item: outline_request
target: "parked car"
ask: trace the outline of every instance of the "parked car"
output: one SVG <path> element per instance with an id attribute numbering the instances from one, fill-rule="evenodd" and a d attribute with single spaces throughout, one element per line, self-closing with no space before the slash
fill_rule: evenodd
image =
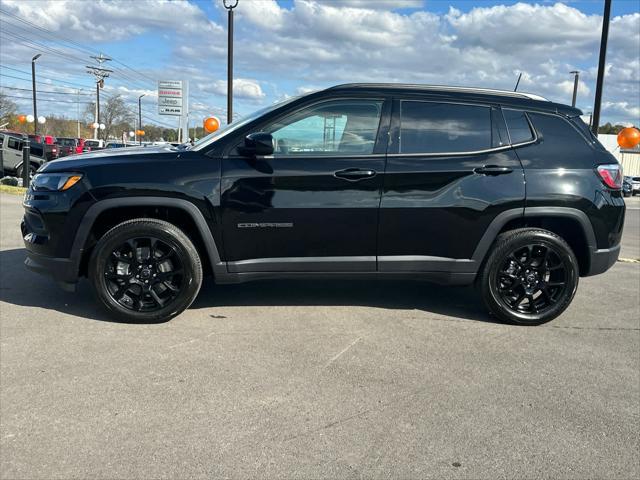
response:
<path id="1" fill-rule="evenodd" d="M 198 293 L 205 273 L 221 284 L 273 278 L 412 278 L 456 285 L 476 284 L 489 311 L 501 320 L 524 325 L 538 325 L 559 316 L 572 301 L 580 278 L 608 270 L 618 258 L 625 210 L 621 168 L 580 119 L 581 110 L 528 94 L 493 90 L 421 86 L 352 84 L 339 86 L 284 101 L 224 127 L 192 145 L 98 152 L 45 164 L 32 183 L 24 202 L 25 214 L 22 229 L 29 268 L 50 274 L 70 290 L 82 275 L 89 278 L 102 304 L 114 315 L 132 321 L 160 321 L 176 316 L 191 304 Z"/>
<path id="2" fill-rule="evenodd" d="M 85 152 L 86 151 L 93 151 L 100 150 L 104 148 L 104 140 L 86 139 L 84 145 Z"/>
<path id="3" fill-rule="evenodd" d="M 22 136 L 4 133 L 0 133 L 0 161 L 2 165 L 3 174 L 10 174 L 21 178 L 23 174 L 23 147 L 26 139 Z M 46 160 L 44 156 L 44 148 L 42 144 L 34 143 L 30 143 L 30 175 L 32 178 L 36 171 Z"/>
<path id="4" fill-rule="evenodd" d="M 108 141 L 105 146 L 105 148 L 109 149 L 118 148 L 122 148 L 126 147 L 126 144 L 121 142 Z"/>
<path id="5" fill-rule="evenodd" d="M 56 143 L 56 138 L 52 136 L 48 135 L 28 135 L 32 149 L 35 144 L 40 144 L 44 152 L 46 160 L 50 161 L 58 158 L 60 153 L 59 147 Z"/>
<path id="6" fill-rule="evenodd" d="M 633 182 L 632 177 L 626 176 L 624 176 L 623 181 L 622 191 L 624 197 L 628 197 L 633 195 Z"/>
<path id="7" fill-rule="evenodd" d="M 632 176 L 628 177 L 631 184 L 632 191 L 632 195 L 635 195 L 640 194 L 640 176 Z"/>
<path id="8" fill-rule="evenodd" d="M 80 146 L 79 139 L 71 137 L 57 137 L 56 143 L 59 147 L 59 156 L 64 157 L 69 155 L 73 155 L 78 153 L 82 153 L 82 149 Z M 78 152 L 78 148 L 80 148 L 80 152 Z"/>
<path id="9" fill-rule="evenodd" d="M 77 142 L 76 153 L 79 154 L 86 152 L 86 151 L 90 151 L 85 145 L 85 139 L 83 138 L 76 138 Z"/>

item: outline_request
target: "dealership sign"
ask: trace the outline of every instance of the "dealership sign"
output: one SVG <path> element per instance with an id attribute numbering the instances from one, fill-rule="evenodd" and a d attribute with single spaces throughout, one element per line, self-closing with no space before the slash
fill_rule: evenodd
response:
<path id="1" fill-rule="evenodd" d="M 182 116 L 183 110 L 183 81 L 158 81 L 158 114 L 163 115 Z"/>

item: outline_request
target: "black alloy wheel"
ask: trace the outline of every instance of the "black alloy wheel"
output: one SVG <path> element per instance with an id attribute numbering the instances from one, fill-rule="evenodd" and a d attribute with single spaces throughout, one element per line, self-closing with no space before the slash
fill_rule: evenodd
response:
<path id="1" fill-rule="evenodd" d="M 501 301 L 514 311 L 521 313 L 537 314 L 546 312 L 558 302 L 567 286 L 567 273 L 566 268 L 559 254 L 553 247 L 539 243 L 532 243 L 513 251 L 504 261 L 495 278 L 497 291 Z"/>
<path id="2" fill-rule="evenodd" d="M 93 250 L 89 264 L 89 276 L 99 300 L 114 315 L 127 321 L 140 322 L 156 322 L 170 319 L 188 308 L 198 294 L 202 281 L 202 266 L 197 250 L 189 238 L 173 224 L 158 219 L 143 218 L 126 221 L 112 228 L 99 240 Z"/>
<path id="3" fill-rule="evenodd" d="M 527 228 L 505 232 L 499 236 L 479 276 L 480 287 L 483 299 L 491 313 L 503 321 L 521 325 L 537 325 L 550 321 L 562 313 L 570 304 L 576 292 L 579 276 L 578 262 L 571 248 L 561 237 L 547 230 Z"/>
<path id="4" fill-rule="evenodd" d="M 114 300 L 126 308 L 135 311 L 156 311 L 162 308 L 168 303 L 174 300 L 184 286 L 184 280 L 183 271 L 180 259 L 174 247 L 154 237 L 137 237 L 128 240 L 114 249 L 105 261 L 105 277 L 109 294 Z"/>

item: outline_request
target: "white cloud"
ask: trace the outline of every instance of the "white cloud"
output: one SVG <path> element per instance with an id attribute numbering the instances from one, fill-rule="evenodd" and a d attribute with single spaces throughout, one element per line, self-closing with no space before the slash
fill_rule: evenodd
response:
<path id="1" fill-rule="evenodd" d="M 170 30 L 185 34 L 194 33 L 222 34 L 222 27 L 209 20 L 206 15 L 197 5 L 186 0 L 136 0 L 86 1 L 60 0 L 2 0 L 2 8 L 48 30 L 73 36 L 81 43 L 87 43 L 120 40 L 128 38 L 153 30 Z M 4 24 L 5 28 L 14 24 L 27 34 L 32 28 L 23 23 L 17 22 L 8 15 Z"/>
<path id="2" fill-rule="evenodd" d="M 266 96 L 259 82 L 255 80 L 239 78 L 235 78 L 233 82 L 234 97 L 253 100 L 258 100 L 263 98 Z M 200 91 L 209 92 L 226 97 L 227 91 L 227 80 L 215 80 L 211 82 L 202 82 L 197 84 L 197 87 Z"/>
<path id="3" fill-rule="evenodd" d="M 589 112 L 592 105 L 602 17 L 598 15 L 588 15 L 571 6 L 560 3 L 543 5 L 518 3 L 513 5 L 479 6 L 464 13 L 452 8 L 444 16 L 422 11 L 399 12 L 387 1 L 384 8 L 376 2 L 377 12 L 364 2 L 323 2 L 308 0 L 294 0 L 293 5 L 288 8 L 274 1 L 259 1 L 244 9 L 238 8 L 238 25 L 243 41 L 237 48 L 237 65 L 244 70 L 277 76 L 285 72 L 288 79 L 295 79 L 299 85 L 324 85 L 356 81 L 407 82 L 468 85 L 512 89 L 519 72 L 524 72 L 520 87 L 562 103 L 570 103 L 573 86 L 572 70 L 581 70 L 577 104 Z M 640 103 L 640 13 L 613 18 L 611 23 L 605 98 L 617 105 L 621 102 Z M 636 113 L 633 108 L 610 108 L 610 113 L 628 116 Z"/>
<path id="4" fill-rule="evenodd" d="M 304 92 L 309 85 L 319 88 L 339 83 L 359 81 L 425 83 L 513 89 L 518 73 L 524 72 L 519 90 L 537 93 L 559 102 L 570 103 L 573 86 L 572 69 L 581 71 L 577 105 L 588 112 L 592 109 L 602 17 L 590 15 L 564 3 L 514 4 L 492 6 L 484 3 L 466 12 L 451 8 L 443 15 L 419 9 L 431 3 L 417 0 L 294 0 L 290 3 L 267 0 L 241 0 L 236 12 L 235 72 L 238 77 L 234 91 L 245 112 L 258 103 L 269 103 L 278 97 Z M 143 71 L 150 77 L 190 79 L 195 101 L 205 109 L 226 95 L 226 37 L 224 15 L 220 24 L 209 20 L 199 4 L 180 0 L 173 2 L 149 0 L 124 1 L 20 0 L 0 0 L 4 9 L 21 15 L 37 24 L 77 39 L 80 43 L 99 46 L 102 41 L 134 38 L 147 32 L 165 36 L 176 47 L 167 53 L 166 66 Z M 611 23 L 603 111 L 606 120 L 640 123 L 640 13 L 614 17 Z M 4 65 L 26 57 L 29 49 L 5 43 L 0 52 Z M 137 81 L 127 88 L 143 91 L 152 86 L 137 75 Z M 127 83 L 121 72 L 115 72 L 106 84 Z M 43 69 L 57 58 L 49 56 L 40 60 Z M 70 65 L 59 74 L 66 75 L 74 68 Z M 213 5 L 224 13 L 218 0 Z M 86 75 L 78 65 L 78 75 Z"/>

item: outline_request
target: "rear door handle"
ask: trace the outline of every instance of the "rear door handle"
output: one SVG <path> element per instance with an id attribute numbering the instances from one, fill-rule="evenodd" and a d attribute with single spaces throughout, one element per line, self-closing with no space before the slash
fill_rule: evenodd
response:
<path id="1" fill-rule="evenodd" d="M 340 178 L 351 181 L 356 181 L 368 178 L 374 177 L 378 173 L 374 170 L 354 168 L 343 169 L 345 170 L 336 171 L 334 174 L 335 177 Z"/>
<path id="2" fill-rule="evenodd" d="M 487 175 L 499 175 L 512 173 L 513 169 L 509 167 L 504 166 L 488 165 L 484 165 L 486 166 L 475 168 L 474 171 L 475 173 Z"/>

